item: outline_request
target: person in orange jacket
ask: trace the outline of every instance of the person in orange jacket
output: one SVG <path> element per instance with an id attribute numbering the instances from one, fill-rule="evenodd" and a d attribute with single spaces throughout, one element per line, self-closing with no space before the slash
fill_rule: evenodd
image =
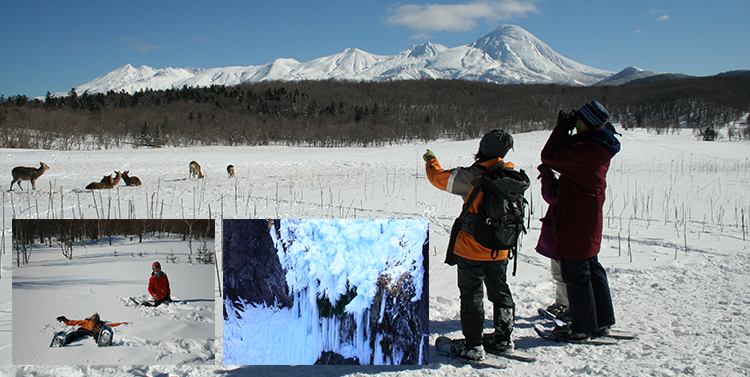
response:
<path id="1" fill-rule="evenodd" d="M 172 301 L 170 296 L 171 292 L 168 277 L 161 269 L 160 263 L 157 261 L 152 264 L 152 273 L 149 280 L 148 291 L 154 300 L 154 304 L 151 306 L 157 306 L 165 302 L 170 302 Z"/>
<path id="2" fill-rule="evenodd" d="M 514 346 L 511 337 L 514 324 L 514 303 L 510 289 L 506 281 L 506 273 L 508 261 L 508 250 L 502 250 L 497 253 L 480 245 L 475 239 L 473 235 L 461 230 L 455 240 L 454 252 L 458 269 L 458 286 L 460 291 L 461 309 L 461 325 L 465 343 L 457 345 L 455 350 L 459 355 L 469 358 L 481 360 L 485 354 L 483 343 L 484 311 L 483 304 L 483 283 L 487 288 L 487 295 L 493 306 L 494 334 L 486 340 L 488 345 L 498 350 L 513 350 Z M 479 149 L 471 166 L 445 170 L 440 165 L 433 152 L 429 150 L 422 156 L 426 163 L 426 173 L 429 180 L 435 187 L 453 194 L 460 195 L 465 202 L 473 189 L 472 181 L 494 165 L 500 164 L 504 167 L 513 168 L 513 164 L 504 160 L 505 155 L 513 146 L 513 138 L 511 134 L 501 129 L 493 129 L 481 139 Z M 483 197 L 481 191 L 472 204 L 468 211 L 476 214 Z"/>
<path id="3" fill-rule="evenodd" d="M 110 327 L 114 327 L 130 323 L 129 322 L 107 323 L 101 320 L 98 313 L 94 313 L 93 315 L 83 320 L 69 320 L 64 316 L 60 316 L 56 318 L 59 321 L 64 323 L 68 326 L 79 326 L 76 330 L 67 334 L 63 345 L 68 344 L 85 336 L 92 336 L 98 343 L 98 338 L 102 327 L 105 325 Z"/>

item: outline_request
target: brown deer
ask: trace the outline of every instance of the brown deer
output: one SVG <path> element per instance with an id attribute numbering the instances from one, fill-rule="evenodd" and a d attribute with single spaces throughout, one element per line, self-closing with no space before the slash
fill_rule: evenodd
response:
<path id="1" fill-rule="evenodd" d="M 235 170 L 234 166 L 230 164 L 230 165 L 227 166 L 227 171 L 230 179 L 235 177 Z"/>
<path id="2" fill-rule="evenodd" d="M 121 172 L 117 171 L 115 171 L 116 175 L 113 179 L 113 186 L 117 186 L 120 183 L 121 179 Z"/>
<path id="3" fill-rule="evenodd" d="M 124 171 L 122 174 L 122 178 L 128 187 L 129 186 L 139 186 L 142 184 L 140 179 L 139 178 L 135 176 L 131 177 L 129 175 L 129 171 Z"/>
<path id="4" fill-rule="evenodd" d="M 13 180 L 11 183 L 10 190 L 12 190 L 13 184 L 17 182 L 20 189 L 23 190 L 21 183 L 22 180 L 26 180 L 30 181 L 34 190 L 36 190 L 35 186 L 35 182 L 39 176 L 40 176 L 51 167 L 42 162 L 40 162 L 40 168 L 26 167 L 19 166 L 12 169 L 12 174 Z"/>
<path id="5" fill-rule="evenodd" d="M 204 176 L 201 171 L 201 166 L 195 161 L 191 161 L 189 165 L 190 172 L 190 176 L 191 178 L 196 177 L 200 179 L 200 178 L 204 178 Z"/>
<path id="6" fill-rule="evenodd" d="M 112 184 L 113 186 L 117 186 L 119 183 L 121 179 L 121 173 L 117 171 L 114 171 L 116 177 L 112 178 Z M 107 183 L 109 181 L 108 180 L 107 176 L 103 176 L 105 177 L 99 182 L 103 183 Z"/>
<path id="7" fill-rule="evenodd" d="M 86 189 L 111 189 L 114 187 L 112 174 L 108 175 L 110 176 L 104 176 L 104 177 L 101 182 L 91 182 L 90 184 L 86 186 Z"/>

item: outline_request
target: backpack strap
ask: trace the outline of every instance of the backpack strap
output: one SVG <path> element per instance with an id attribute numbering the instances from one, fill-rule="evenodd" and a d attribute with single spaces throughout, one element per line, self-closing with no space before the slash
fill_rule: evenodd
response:
<path id="1" fill-rule="evenodd" d="M 444 263 L 451 265 L 456 265 L 456 258 L 454 253 L 454 249 L 458 234 L 470 209 L 481 190 L 477 187 L 483 183 L 483 174 L 471 181 L 473 189 L 463 206 L 462 211 L 458 218 L 455 220 L 451 230 L 451 233 Z M 478 166 L 485 170 L 489 170 L 484 166 L 478 164 Z"/>

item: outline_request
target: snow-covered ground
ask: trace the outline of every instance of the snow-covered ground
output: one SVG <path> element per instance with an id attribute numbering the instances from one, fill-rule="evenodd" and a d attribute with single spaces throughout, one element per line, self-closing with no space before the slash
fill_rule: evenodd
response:
<path id="1" fill-rule="evenodd" d="M 430 365 L 405 367 L 366 366 L 350 367 L 223 366 L 220 344 L 216 348 L 216 365 L 88 367 L 13 366 L 9 349 L 17 350 L 11 332 L 11 277 L 23 270 L 10 269 L 14 259 L 10 244 L 10 218 L 95 218 L 100 217 L 231 218 L 427 218 L 430 222 L 430 342 L 439 336 L 460 334 L 458 293 L 455 268 L 442 264 L 450 227 L 462 204 L 459 198 L 433 188 L 426 179 L 421 154 L 430 147 L 445 168 L 470 164 L 479 140 L 369 148 L 210 147 L 91 151 L 1 150 L 6 156 L 0 170 L 8 172 L 15 166 L 37 166 L 41 160 L 51 167 L 37 182 L 37 192 L 3 192 L 3 228 L 5 237 L 0 284 L 0 370 L 10 375 L 48 376 L 59 375 L 125 376 L 190 375 L 248 375 L 313 376 L 317 375 L 454 376 L 495 375 L 495 371 L 464 365 L 430 352 Z M 639 333 L 639 339 L 601 347 L 560 344 L 538 339 L 531 326 L 542 321 L 535 311 L 553 300 L 553 289 L 547 260 L 533 252 L 545 208 L 535 179 L 528 193 L 533 211 L 530 231 L 524 238 L 516 277 L 508 277 L 517 307 L 516 345 L 537 355 L 536 363 L 513 362 L 499 374 L 520 376 L 599 375 L 624 376 L 636 375 L 667 376 L 687 375 L 746 376 L 750 374 L 750 244 L 748 229 L 750 222 L 750 145 L 746 142 L 700 142 L 689 133 L 656 135 L 640 130 L 622 131 L 623 150 L 613 159 L 609 175 L 601 260 L 608 270 L 619 326 Z M 515 135 L 516 147 L 507 158 L 535 178 L 540 152 L 549 131 Z M 140 177 L 145 185 L 91 193 L 82 187 L 117 168 Z M 192 159 L 200 162 L 208 176 L 202 180 L 188 180 L 188 164 Z M 107 320 L 127 320 L 131 317 L 98 309 Z M 229 180 L 224 169 L 228 163 L 235 166 L 238 178 Z M 54 317 L 46 317 L 35 326 L 54 326 Z M 135 339 L 136 323 L 121 328 Z M 216 327 L 216 338 L 221 340 L 221 326 Z M 49 344 L 40 344 L 42 354 Z"/>

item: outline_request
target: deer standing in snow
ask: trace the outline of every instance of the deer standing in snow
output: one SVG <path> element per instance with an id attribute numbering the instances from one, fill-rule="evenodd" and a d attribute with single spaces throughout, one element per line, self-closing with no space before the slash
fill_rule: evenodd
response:
<path id="1" fill-rule="evenodd" d="M 201 171 L 201 166 L 195 161 L 191 161 L 189 165 L 190 172 L 190 176 L 191 178 L 195 177 L 200 178 L 204 178 L 204 176 Z"/>
<path id="2" fill-rule="evenodd" d="M 30 181 L 34 190 L 36 190 L 35 186 L 35 182 L 39 176 L 40 176 L 51 167 L 42 162 L 40 162 L 40 168 L 26 167 L 19 166 L 12 169 L 12 174 L 13 180 L 11 183 L 10 190 L 12 190 L 13 184 L 17 182 L 20 189 L 23 190 L 21 183 L 22 180 L 26 180 Z"/>

